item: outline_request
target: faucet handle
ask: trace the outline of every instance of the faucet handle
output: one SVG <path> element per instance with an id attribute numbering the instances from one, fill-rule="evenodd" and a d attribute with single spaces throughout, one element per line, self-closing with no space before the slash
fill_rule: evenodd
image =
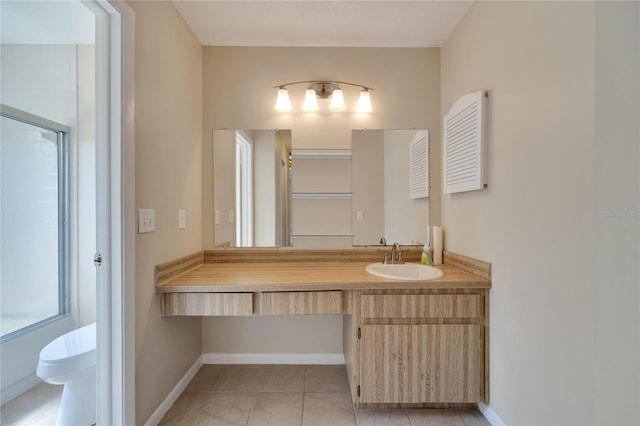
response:
<path id="1" fill-rule="evenodd" d="M 389 262 L 389 258 L 388 255 L 389 255 L 388 251 L 380 249 L 377 249 L 377 251 L 381 252 L 385 255 L 384 256 L 382 263 L 385 264 L 387 264 Z"/>

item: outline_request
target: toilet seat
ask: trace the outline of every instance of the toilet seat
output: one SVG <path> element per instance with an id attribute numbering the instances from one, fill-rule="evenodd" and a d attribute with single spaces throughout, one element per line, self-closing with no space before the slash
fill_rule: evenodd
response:
<path id="1" fill-rule="evenodd" d="M 57 338 L 44 347 L 40 353 L 40 359 L 37 370 L 37 375 L 41 378 L 50 383 L 54 383 L 63 378 L 89 368 L 95 368 L 96 362 L 96 324 L 95 323 L 72 331 Z"/>
<path id="2" fill-rule="evenodd" d="M 96 423 L 96 323 L 74 330 L 55 339 L 44 347 L 39 354 L 40 358 L 36 372 L 39 377 L 50 384 L 64 385 L 56 426 L 81 425 L 92 425 Z"/>

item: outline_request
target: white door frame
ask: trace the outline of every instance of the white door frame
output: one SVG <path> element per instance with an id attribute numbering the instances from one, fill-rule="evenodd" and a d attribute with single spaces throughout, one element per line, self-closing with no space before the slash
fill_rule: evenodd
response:
<path id="1" fill-rule="evenodd" d="M 97 218 L 96 252 L 102 255 L 102 264 L 97 270 L 96 316 L 97 332 L 97 425 L 135 425 L 135 223 L 134 102 L 134 13 L 123 0 L 84 0 L 85 4 L 96 14 L 96 178 Z"/>

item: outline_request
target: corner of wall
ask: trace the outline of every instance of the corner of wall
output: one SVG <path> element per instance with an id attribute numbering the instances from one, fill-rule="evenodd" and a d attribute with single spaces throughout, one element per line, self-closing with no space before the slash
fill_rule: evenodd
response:
<path id="1" fill-rule="evenodd" d="M 155 208 L 156 231 L 136 235 L 136 423 L 144 423 L 167 397 L 193 365 L 193 360 L 202 355 L 202 322 L 200 318 L 164 318 L 160 316 L 159 299 L 154 290 L 154 265 L 201 250 L 203 246 L 202 231 L 202 47 L 171 2 L 132 1 L 128 3 L 135 12 L 135 64 L 136 208 Z M 187 228 L 178 230 L 178 211 L 184 209 L 187 214 Z"/>

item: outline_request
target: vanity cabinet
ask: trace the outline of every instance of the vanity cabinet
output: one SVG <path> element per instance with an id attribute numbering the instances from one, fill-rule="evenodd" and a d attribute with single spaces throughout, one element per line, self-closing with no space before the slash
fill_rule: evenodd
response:
<path id="1" fill-rule="evenodd" d="M 413 404 L 421 405 L 474 404 L 485 399 L 486 321 L 485 314 L 486 292 L 481 289 L 463 289 L 457 290 L 440 289 L 436 290 L 365 290 L 352 294 L 352 318 L 344 323 L 354 328 L 355 341 L 347 350 L 347 364 L 354 402 L 362 406 L 369 404 Z"/>
<path id="2" fill-rule="evenodd" d="M 243 316 L 343 314 L 343 348 L 352 400 L 359 408 L 378 407 L 449 407 L 470 406 L 489 399 L 489 358 L 488 353 L 490 264 L 455 254 L 444 252 L 443 278 L 426 282 L 394 281 L 372 276 L 366 272 L 366 265 L 379 260 L 380 255 L 376 248 L 333 250 L 228 249 L 198 253 L 156 266 L 156 288 L 159 294 L 162 316 Z M 405 260 L 417 262 L 421 253 L 420 248 L 408 250 Z"/>

